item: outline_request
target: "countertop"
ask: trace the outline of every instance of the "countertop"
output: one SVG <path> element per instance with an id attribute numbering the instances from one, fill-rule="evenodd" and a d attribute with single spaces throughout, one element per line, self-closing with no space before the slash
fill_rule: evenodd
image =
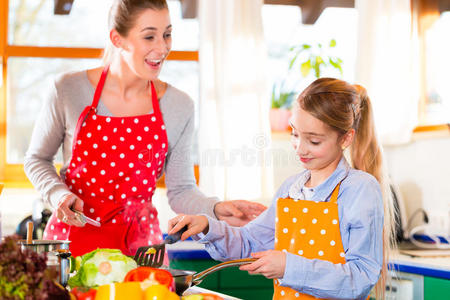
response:
<path id="1" fill-rule="evenodd" d="M 390 261 L 394 269 L 403 272 L 417 274 L 425 276 L 429 276 L 439 278 L 450 280 L 450 250 L 446 250 L 447 253 L 442 253 L 438 256 L 414 256 L 408 255 L 398 252 L 393 253 L 392 257 Z"/>
<path id="2" fill-rule="evenodd" d="M 391 259 L 391 268 L 403 272 L 446 279 L 450 281 L 450 250 L 448 250 L 448 255 L 444 253 L 442 256 L 416 257 L 400 253 L 397 251 L 392 254 Z M 167 245 L 168 254 L 170 260 L 180 260 L 211 259 L 210 255 L 205 251 L 204 245 L 191 240 L 180 242 L 171 245 Z"/>

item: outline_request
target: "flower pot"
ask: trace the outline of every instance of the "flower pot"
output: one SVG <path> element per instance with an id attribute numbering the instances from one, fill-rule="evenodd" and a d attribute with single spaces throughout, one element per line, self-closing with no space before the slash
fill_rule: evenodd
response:
<path id="1" fill-rule="evenodd" d="M 285 131 L 289 129 L 289 120 L 291 116 L 291 111 L 287 109 L 282 108 L 276 109 L 277 108 L 272 108 L 269 113 L 270 123 L 272 131 Z"/>

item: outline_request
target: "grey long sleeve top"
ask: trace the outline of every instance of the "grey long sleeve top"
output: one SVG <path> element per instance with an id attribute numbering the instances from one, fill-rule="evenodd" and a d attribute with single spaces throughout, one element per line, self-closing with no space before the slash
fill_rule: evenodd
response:
<path id="1" fill-rule="evenodd" d="M 80 71 L 63 74 L 57 78 L 35 124 L 29 147 L 25 157 L 24 164 L 25 172 L 34 186 L 40 193 L 45 201 L 55 208 L 62 196 L 71 193 L 64 181 L 65 174 L 72 155 L 72 142 L 78 118 L 85 107 L 91 104 L 95 90 L 88 79 L 86 71 Z M 168 142 L 168 154 L 164 165 L 165 179 L 169 204 L 176 213 L 195 214 L 203 213 L 214 217 L 213 207 L 219 200 L 214 197 L 206 197 L 196 186 L 191 156 L 192 140 L 194 128 L 194 104 L 188 95 L 172 86 L 168 85 L 166 92 L 160 100 L 160 107 L 166 127 Z M 55 155 L 62 144 L 63 164 L 59 176 L 53 164 Z M 107 108 L 100 99 L 97 109 L 98 114 L 112 116 Z"/>

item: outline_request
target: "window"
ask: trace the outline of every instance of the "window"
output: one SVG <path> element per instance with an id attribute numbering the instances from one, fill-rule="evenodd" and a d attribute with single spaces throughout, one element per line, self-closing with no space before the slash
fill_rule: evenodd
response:
<path id="1" fill-rule="evenodd" d="M 341 8 L 327 7 L 313 25 L 302 24 L 302 12 L 300 7 L 296 5 L 278 5 L 266 4 L 263 8 L 263 22 L 269 58 L 270 79 L 273 85 L 284 81 L 285 88 L 293 90 L 297 93 L 301 91 L 314 79 L 313 75 L 303 79 L 297 69 L 288 70 L 290 56 L 289 49 L 294 45 L 320 43 L 325 44 L 333 37 L 337 43 L 333 53 L 343 61 L 343 73 L 341 78 L 350 82 L 355 82 L 355 60 L 357 53 L 357 42 L 358 14 L 356 8 Z M 419 123 L 415 131 L 424 131 L 448 128 L 448 125 L 434 126 L 432 125 L 450 124 L 450 88 L 447 74 L 450 69 L 450 61 L 446 58 L 450 52 L 450 21 L 450 0 L 439 0 L 433 1 L 415 0 L 411 3 L 421 3 L 413 5 L 413 12 L 418 6 L 419 22 L 423 29 L 420 33 L 421 47 L 421 60 L 422 88 L 422 95 L 419 110 Z M 331 72 L 325 71 L 322 76 L 337 76 Z M 332 4 L 338 4 L 344 1 L 328 1 Z M 276 1 L 265 0 L 266 3 L 275 3 Z"/>
<path id="2" fill-rule="evenodd" d="M 63 72 L 78 70 L 99 66 L 102 53 L 108 39 L 107 16 L 112 0 L 97 1 L 85 0 L 75 0 L 69 15 L 54 15 L 53 10 L 55 1 L 37 0 L 7 0 L 0 3 L 0 47 L 2 75 L 0 82 L 0 159 L 0 180 L 10 185 L 30 186 L 23 170 L 23 158 L 27 148 L 36 117 L 43 103 L 55 76 Z M 174 29 L 173 36 L 173 47 L 161 74 L 161 79 L 186 92 L 198 103 L 199 92 L 198 65 L 198 19 L 182 19 L 180 0 L 169 0 L 168 4 Z M 62 156 L 58 153 L 57 162 L 62 162 Z"/>
<path id="3" fill-rule="evenodd" d="M 421 113 L 421 121 L 423 125 L 427 125 L 446 124 L 450 123 L 450 88 L 448 82 L 448 73 L 450 69 L 450 61 L 447 59 L 450 52 L 450 12 L 447 11 L 442 13 L 424 33 L 423 41 L 425 44 L 424 66 L 426 69 L 422 71 L 426 74 L 425 79 L 425 93 L 426 97 L 421 105 L 425 107 Z"/>
<path id="4" fill-rule="evenodd" d="M 319 43 L 326 45 L 332 39 L 336 39 L 336 47 L 332 49 L 332 55 L 341 58 L 343 62 L 343 70 L 342 79 L 352 82 L 354 79 L 354 68 L 356 55 L 357 21 L 357 13 L 355 8 L 326 8 L 317 20 L 313 25 L 302 24 L 302 16 L 300 6 L 284 5 L 270 5 L 268 4 L 263 6 L 263 21 L 265 36 L 269 58 L 269 68 L 271 76 L 270 79 L 273 85 L 285 80 L 285 87 L 299 93 L 316 78 L 311 73 L 307 78 L 302 78 L 298 65 L 288 72 L 289 62 L 292 57 L 290 53 L 290 48 L 294 46 L 298 46 L 302 44 L 314 44 Z M 339 73 L 332 69 L 324 69 L 321 76 L 328 76 L 341 77 Z"/>

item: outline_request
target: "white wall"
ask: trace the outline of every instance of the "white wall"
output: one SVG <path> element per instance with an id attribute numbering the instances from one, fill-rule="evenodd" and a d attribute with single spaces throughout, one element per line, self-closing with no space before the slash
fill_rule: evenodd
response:
<path id="1" fill-rule="evenodd" d="M 397 146 L 385 146 L 385 152 L 389 171 L 392 179 L 398 186 L 404 199 L 408 217 L 419 207 L 424 208 L 429 216 L 431 226 L 436 230 L 442 230 L 442 234 L 450 235 L 450 135 L 433 136 L 432 132 L 427 134 L 415 135 L 415 140 L 408 144 Z M 421 218 L 417 217 L 413 223 L 417 225 Z"/>

